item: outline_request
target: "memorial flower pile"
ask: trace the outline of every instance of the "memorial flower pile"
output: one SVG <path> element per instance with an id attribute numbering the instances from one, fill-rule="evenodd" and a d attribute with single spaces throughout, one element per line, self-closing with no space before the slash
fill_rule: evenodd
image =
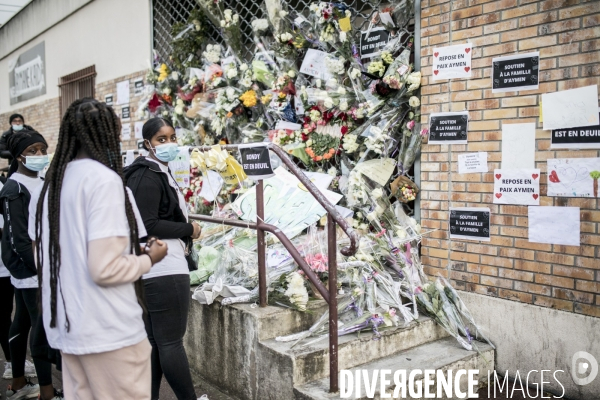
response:
<path id="1" fill-rule="evenodd" d="M 419 192 L 412 168 L 428 130 L 421 128 L 419 88 L 422 80 L 420 71 L 414 71 L 413 38 L 403 33 L 412 18 L 412 1 L 394 2 L 376 13 L 368 28 L 360 28 L 360 18 L 344 3 L 315 2 L 303 14 L 290 10 L 279 0 L 265 0 L 264 17 L 246 22 L 220 0 L 197 0 L 200 8 L 192 13 L 187 24 L 178 25 L 175 40 L 187 44 L 174 47 L 178 53 L 165 60 L 156 57 L 146 81 L 154 86 L 139 107 L 145 115 L 171 119 L 178 129 L 181 145 L 212 145 L 210 151 L 192 151 L 190 186 L 184 193 L 191 212 L 255 222 L 256 186 L 242 171 L 239 155 L 226 152 L 220 144 L 270 142 L 282 148 L 361 234 L 360 250 L 351 258 L 338 254 L 338 279 L 340 335 L 367 330 L 378 336 L 383 330 L 413 322 L 421 312 L 433 317 L 466 348 L 473 348 L 473 339 L 485 337 L 466 328 L 475 322 L 447 281 L 432 281 L 424 274 L 417 246 L 425 233 L 410 214 Z M 197 250 L 210 255 L 210 262 L 194 278 L 199 285 L 194 298 L 209 305 L 217 296 L 224 296 L 223 304 L 258 300 L 256 234 L 248 229 L 205 225 L 206 234 L 196 244 Z M 325 211 L 274 155 L 270 155 L 276 176 L 265 180 L 266 222 L 274 224 L 292 239 L 308 266 L 325 286 L 329 284 L 329 258 L 320 229 L 326 221 Z M 318 297 L 318 291 L 274 236 L 267 235 L 269 302 L 306 312 L 311 298 Z M 386 28 L 390 37 L 374 53 L 362 54 L 359 44 L 361 29 Z M 309 331 L 279 340 L 318 340 L 328 331 L 326 315 Z M 209 41 L 202 25 L 208 20 L 220 31 L 223 43 Z M 242 37 L 242 21 L 250 28 L 251 42 Z M 340 232 L 338 247 L 348 244 Z"/>

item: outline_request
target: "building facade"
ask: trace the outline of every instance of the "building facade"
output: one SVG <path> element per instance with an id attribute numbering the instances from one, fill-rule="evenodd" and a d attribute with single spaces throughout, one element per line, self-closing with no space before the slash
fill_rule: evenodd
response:
<path id="1" fill-rule="evenodd" d="M 130 106 L 130 123 L 132 140 L 124 142 L 124 147 L 134 146 L 133 129 L 137 104 L 141 96 L 135 94 L 134 82 L 144 76 L 151 62 L 152 47 L 151 34 L 150 3 L 145 0 L 120 1 L 116 0 L 71 0 L 67 1 L 37 0 L 30 3 L 0 28 L 0 123 L 0 130 L 9 129 L 8 118 L 13 113 L 23 114 L 26 122 L 45 136 L 52 152 L 57 141 L 61 116 L 61 95 L 67 102 L 70 96 L 83 94 L 104 101 L 107 95 L 113 95 L 115 108 L 118 114 L 122 114 L 122 107 Z M 129 81 L 129 102 L 117 105 L 117 83 Z M 32 49 L 37 51 L 30 57 Z"/>

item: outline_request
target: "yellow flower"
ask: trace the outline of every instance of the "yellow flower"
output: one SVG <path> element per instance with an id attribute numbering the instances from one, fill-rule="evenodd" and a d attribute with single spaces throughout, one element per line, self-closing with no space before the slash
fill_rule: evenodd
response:
<path id="1" fill-rule="evenodd" d="M 261 103 L 267 105 L 271 102 L 272 98 L 272 95 L 270 94 L 268 94 L 261 97 Z"/>
<path id="2" fill-rule="evenodd" d="M 158 81 L 161 82 L 165 80 L 168 76 L 169 74 L 167 65 L 163 63 L 160 67 L 160 74 L 158 78 Z"/>
<path id="3" fill-rule="evenodd" d="M 285 98 L 286 98 L 286 94 L 282 92 L 279 92 L 278 95 L 279 99 L 281 100 Z"/>
<path id="4" fill-rule="evenodd" d="M 257 98 L 256 93 L 254 90 L 249 90 L 242 94 L 239 98 L 245 107 L 252 107 L 256 106 L 257 102 Z"/>

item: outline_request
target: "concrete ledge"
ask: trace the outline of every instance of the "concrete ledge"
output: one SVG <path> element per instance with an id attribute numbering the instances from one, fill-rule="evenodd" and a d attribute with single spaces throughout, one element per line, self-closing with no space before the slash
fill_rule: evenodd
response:
<path id="1" fill-rule="evenodd" d="M 328 339 L 326 338 L 310 346 L 290 348 L 293 342 L 284 343 L 273 340 L 264 341 L 259 344 L 261 358 L 267 359 L 275 367 L 261 371 L 260 375 L 266 384 L 261 386 L 259 393 L 261 399 L 268 393 L 279 393 L 282 398 L 288 398 L 292 393 L 285 393 L 284 389 L 329 376 L 329 346 Z M 381 331 L 381 337 L 376 341 L 373 332 L 364 332 L 340 336 L 338 344 L 339 369 L 347 369 L 418 346 L 447 337 L 447 333 L 432 320 L 426 317 L 422 317 L 417 321 L 406 327 L 389 328 Z M 275 383 L 275 387 L 268 387 L 269 382 Z M 304 341 L 305 343 L 315 339 L 311 338 Z M 285 385 L 280 384 L 287 381 Z"/>
<path id="2" fill-rule="evenodd" d="M 490 345 L 477 342 L 481 355 L 474 351 L 467 351 L 460 346 L 453 337 L 444 339 L 422 345 L 370 363 L 363 364 L 351 369 L 353 375 L 356 370 L 366 370 L 370 372 L 374 370 L 391 370 L 392 374 L 397 370 L 404 370 L 408 372 L 414 369 L 428 369 L 445 371 L 449 370 L 456 371 L 460 369 L 479 369 L 478 379 L 480 387 L 487 385 L 488 371 L 493 370 L 494 362 L 494 352 Z M 329 400 L 340 399 L 339 393 L 329 393 L 329 378 L 312 382 L 294 389 L 295 400 Z M 461 380 L 461 391 L 467 391 L 467 379 L 464 375 Z M 381 399 L 380 387 L 379 382 L 376 386 L 375 400 Z M 393 382 L 386 386 L 388 394 L 394 390 L 395 386 Z M 361 399 L 367 399 L 363 386 L 362 397 L 355 397 Z M 438 390 L 434 384 L 432 392 Z M 372 372 L 368 377 L 373 377 Z M 413 399 L 410 395 L 407 399 Z M 446 396 L 440 399 L 448 399 Z M 351 398 L 355 398 L 354 394 Z"/>
<path id="3" fill-rule="evenodd" d="M 579 351 L 590 353 L 600 364 L 600 319 L 568 312 L 467 292 L 460 291 L 460 295 L 478 323 L 484 328 L 490 339 L 496 346 L 496 370 L 503 375 L 507 370 L 512 378 L 518 369 L 522 378 L 530 371 L 535 370 L 565 371 L 557 373 L 557 377 L 565 388 L 565 398 L 587 400 L 600 398 L 600 375 L 592 382 L 585 386 L 576 385 L 572 377 L 572 360 L 575 353 Z M 548 383 L 544 384 L 544 388 L 558 396 L 562 394 L 562 389 L 551 376 Z M 535 383 L 540 383 L 540 374 L 531 375 Z"/>
<path id="4" fill-rule="evenodd" d="M 184 342 L 193 374 L 199 376 L 220 388 L 228 394 L 240 399 L 257 399 L 257 393 L 261 385 L 258 368 L 268 368 L 270 364 L 258 359 L 257 349 L 259 341 L 308 329 L 322 313 L 326 304 L 322 301 L 309 302 L 309 307 L 314 313 L 303 313 L 279 307 L 253 308 L 249 303 L 223 307 L 217 302 L 209 306 L 201 305 L 196 300 L 191 300 L 187 331 Z"/>

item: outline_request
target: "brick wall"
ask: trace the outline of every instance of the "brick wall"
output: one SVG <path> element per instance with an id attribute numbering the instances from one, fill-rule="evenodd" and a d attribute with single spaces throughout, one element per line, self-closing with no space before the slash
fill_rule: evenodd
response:
<path id="1" fill-rule="evenodd" d="M 136 141 L 134 137 L 134 124 L 136 120 L 136 113 L 141 96 L 134 96 L 134 80 L 145 77 L 147 71 L 145 70 L 109 81 L 104 82 L 96 85 L 96 100 L 104 101 L 106 95 L 113 94 L 113 107 L 117 115 L 121 115 L 121 109 L 122 105 L 116 105 L 117 97 L 117 91 L 116 87 L 118 82 L 126 80 L 130 80 L 130 120 L 126 122 L 122 122 L 123 125 L 129 124 L 131 127 L 131 140 L 126 140 L 122 142 L 122 146 L 123 150 L 137 148 Z"/>
<path id="2" fill-rule="evenodd" d="M 54 152 L 59 133 L 60 123 L 59 98 L 54 98 L 37 103 L 33 105 L 8 112 L 0 113 L 0 129 L 2 132 L 9 128 L 8 120 L 10 115 L 14 113 L 22 114 L 26 120 L 26 124 L 31 126 L 40 132 L 48 141 L 50 153 Z M 130 97 L 131 117 L 130 122 L 123 122 L 123 124 L 131 124 L 132 140 L 123 142 L 123 149 L 137 148 L 133 130 L 136 119 L 135 115 L 141 96 L 134 96 L 134 80 L 145 77 L 146 71 L 141 71 L 112 80 L 101 83 L 97 83 L 95 88 L 97 100 L 104 101 L 105 95 L 113 93 L 114 97 L 114 101 L 116 104 L 116 87 L 117 83 L 125 80 L 130 80 Z M 121 110 L 121 106 L 114 105 L 115 112 L 120 116 Z M 0 167 L 6 166 L 6 160 L 0 160 Z"/>
<path id="3" fill-rule="evenodd" d="M 429 113 L 469 110 L 468 145 L 424 145 L 422 153 L 422 224 L 425 229 L 439 229 L 423 240 L 423 259 L 427 274 L 449 276 L 458 289 L 593 316 L 600 317 L 600 215 L 598 199 L 546 197 L 546 160 L 550 158 L 600 157 L 600 150 L 550 150 L 550 132 L 543 130 L 538 118 L 541 94 L 600 83 L 600 1 L 570 0 L 422 0 L 422 43 L 421 58 L 423 78 L 422 97 L 422 122 L 427 125 Z M 501 128 L 503 123 L 521 123 L 536 122 L 536 167 L 542 170 L 540 205 L 581 207 L 581 247 L 528 243 L 528 206 L 493 205 L 493 168 L 500 168 L 501 154 Z M 533 51 L 540 51 L 540 90 L 491 94 L 491 73 L 492 57 Z M 448 233 L 448 208 L 461 206 L 488 207 L 492 210 L 491 243 L 450 240 Z M 432 47 L 466 43 L 473 43 L 471 78 L 442 81 L 431 81 Z M 489 173 L 460 175 L 457 171 L 457 158 L 459 154 L 477 151 L 489 151 Z"/>
<path id="4" fill-rule="evenodd" d="M 41 133 L 47 141 L 51 149 L 54 149 L 57 140 L 60 125 L 59 104 L 59 98 L 54 98 L 37 103 L 33 105 L 21 108 L 13 111 L 0 114 L 0 128 L 4 133 L 9 127 L 9 118 L 11 114 L 18 113 L 24 116 L 26 125 L 30 125 Z M 7 165 L 6 160 L 0 159 L 0 168 Z"/>

